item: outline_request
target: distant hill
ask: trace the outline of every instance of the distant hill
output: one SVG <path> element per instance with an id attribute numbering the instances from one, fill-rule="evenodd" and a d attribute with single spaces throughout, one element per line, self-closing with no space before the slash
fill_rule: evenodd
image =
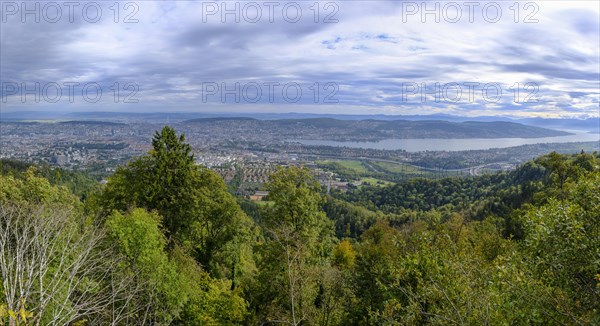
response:
<path id="1" fill-rule="evenodd" d="M 553 119 L 531 118 L 524 119 L 520 119 L 515 121 L 523 124 L 535 126 L 546 128 L 556 129 L 571 130 L 583 130 L 598 133 L 600 133 L 600 119 L 596 118 L 580 119 Z"/>
<path id="2" fill-rule="evenodd" d="M 60 124 L 69 125 L 94 125 L 113 126 L 119 126 L 126 125 L 123 123 L 104 121 L 62 121 L 64 122 L 59 122 Z"/>
<path id="3" fill-rule="evenodd" d="M 214 119 L 219 122 L 223 118 L 236 120 L 242 117 L 259 120 L 295 120 L 325 118 L 340 120 L 369 120 L 392 121 L 400 120 L 417 121 L 433 120 L 455 122 L 475 121 L 480 122 L 496 122 L 501 121 L 518 123 L 537 127 L 554 129 L 587 131 L 596 133 L 600 133 L 600 118 L 579 119 L 569 118 L 515 118 L 500 116 L 485 116 L 469 117 L 444 114 L 418 115 L 396 115 L 376 114 L 370 115 L 322 113 L 321 114 L 293 112 L 271 113 L 241 112 L 94 112 L 61 112 L 39 111 L 16 111 L 10 112 L 0 111 L 0 122 L 27 120 L 51 120 L 106 121 L 129 123 L 174 123 L 194 119 Z"/>
<path id="4" fill-rule="evenodd" d="M 204 124 L 203 128 L 224 128 L 231 130 L 232 136 L 264 133 L 275 134 L 281 137 L 304 139 L 335 139 L 358 140 L 376 140 L 390 138 L 406 139 L 411 138 L 535 138 L 570 135 L 565 132 L 504 121 L 484 122 L 475 121 L 455 122 L 436 120 L 411 121 L 405 120 L 343 120 L 331 118 L 263 120 L 248 118 L 239 118 L 225 117 L 223 118 L 203 118 L 184 121 L 184 125 L 195 125 Z"/>

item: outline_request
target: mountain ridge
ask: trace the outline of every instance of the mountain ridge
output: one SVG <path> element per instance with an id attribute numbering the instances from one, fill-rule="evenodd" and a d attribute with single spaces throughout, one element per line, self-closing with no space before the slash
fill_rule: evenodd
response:
<path id="1" fill-rule="evenodd" d="M 183 121 L 179 124 L 190 126 L 201 124 L 207 124 L 206 128 L 227 128 L 233 131 L 231 136 L 266 132 L 277 133 L 282 137 L 295 137 L 299 139 L 322 139 L 327 135 L 336 135 L 336 138 L 359 139 L 368 139 L 375 140 L 389 138 L 407 139 L 412 138 L 535 138 L 571 135 L 567 132 L 543 128 L 505 121 L 482 122 L 476 121 L 454 122 L 439 120 L 423 120 L 419 121 L 399 120 L 343 120 L 326 117 L 319 118 L 297 119 L 263 120 L 244 118 L 202 118 Z"/>

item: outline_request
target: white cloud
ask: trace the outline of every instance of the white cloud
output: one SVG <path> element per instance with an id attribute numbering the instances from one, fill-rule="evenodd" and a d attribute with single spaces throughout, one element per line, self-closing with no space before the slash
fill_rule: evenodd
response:
<path id="1" fill-rule="evenodd" d="M 139 23 L 122 23 L 129 11 L 122 7 L 116 24 L 109 3 L 103 3 L 103 17 L 98 23 L 92 24 L 79 17 L 72 23 L 63 20 L 57 23 L 22 23 L 17 16 L 9 16 L 1 31 L 1 58 L 2 82 L 19 83 L 80 81 L 95 81 L 108 88 L 115 83 L 135 82 L 139 85 L 139 104 L 128 106 L 114 103 L 109 96 L 96 103 L 75 103 L 86 110 L 186 110 L 209 107 L 202 99 L 202 82 L 229 83 L 299 82 L 309 87 L 315 83 L 335 82 L 340 87 L 337 93 L 338 105 L 313 103 L 310 91 L 305 91 L 302 101 L 291 104 L 276 98 L 272 105 L 266 99 L 258 104 L 242 103 L 238 109 L 230 103 L 212 103 L 212 108 L 235 110 L 335 112 L 340 113 L 449 113 L 465 115 L 599 116 L 600 57 L 600 13 L 596 1 L 537 1 L 535 7 L 525 7 L 526 2 L 520 2 L 518 17 L 513 2 L 481 1 L 475 11 L 474 23 L 468 22 L 468 7 L 460 1 L 462 17 L 458 23 L 446 22 L 457 13 L 451 10 L 437 24 L 431 14 L 424 23 L 419 14 L 406 16 L 407 4 L 391 1 L 338 1 L 337 23 L 324 24 L 325 15 L 336 9 L 320 1 L 319 23 L 314 23 L 315 11 L 310 8 L 313 2 L 299 2 L 303 15 L 298 23 L 286 22 L 280 10 L 287 2 L 283 2 L 276 8 L 273 24 L 267 20 L 267 7 L 261 1 L 263 16 L 259 23 L 233 22 L 233 15 L 226 16 L 228 22 L 222 23 L 219 15 L 203 16 L 203 10 L 217 2 L 178 1 L 174 2 L 145 1 L 136 3 L 140 10 L 133 16 Z M 467 103 L 402 101 L 402 83 L 432 84 L 439 83 L 463 82 L 499 83 L 507 94 L 499 102 L 491 103 L 478 98 Z M 513 103 L 510 86 L 532 82 L 539 86 L 538 103 Z M 21 103 L 17 93 L 3 103 L 3 110 L 53 108 L 70 109 L 63 103 Z M 480 9 L 491 3 L 501 4 L 502 15 L 497 23 L 487 22 Z M 535 11 L 536 23 L 524 23 L 525 17 Z M 434 2 L 427 2 L 428 9 L 434 8 Z M 241 9 L 248 2 L 239 2 Z M 423 10 L 419 0 L 416 8 Z M 439 2 L 441 8 L 449 2 Z M 228 1 L 229 8 L 236 4 Z"/>

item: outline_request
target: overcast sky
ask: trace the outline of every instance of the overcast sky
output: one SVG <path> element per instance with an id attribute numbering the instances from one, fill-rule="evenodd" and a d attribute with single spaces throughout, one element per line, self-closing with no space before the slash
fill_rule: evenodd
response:
<path id="1" fill-rule="evenodd" d="M 449 2 L 351 1 L 320 1 L 316 7 L 313 1 L 236 1 L 220 2 L 181 1 L 173 2 L 153 1 L 121 2 L 115 7 L 114 1 L 70 4 L 62 2 L 29 2 L 24 9 L 19 1 L 2 1 L 0 60 L 2 108 L 5 112 L 19 110 L 103 111 L 294 112 L 356 114 L 429 114 L 571 117 L 599 117 L 600 78 L 600 1 L 538 1 L 534 2 L 494 1 Z M 231 11 L 222 17 L 223 8 Z"/>

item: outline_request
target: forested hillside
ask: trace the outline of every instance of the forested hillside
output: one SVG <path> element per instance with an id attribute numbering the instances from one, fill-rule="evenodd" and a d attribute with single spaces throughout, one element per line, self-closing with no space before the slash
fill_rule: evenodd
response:
<path id="1" fill-rule="evenodd" d="M 7 325 L 394 325 L 512 324 L 587 325 L 600 324 L 600 155 L 583 153 L 570 156 L 550 153 L 509 172 L 468 178 L 418 179 L 383 187 L 365 187 L 327 194 L 306 167 L 282 167 L 270 176 L 268 202 L 261 205 L 234 196 L 217 173 L 197 165 L 184 136 L 167 126 L 154 134 L 151 151 L 118 168 L 105 185 L 83 174 L 2 161 L 0 191 L 0 320 Z"/>
<path id="2" fill-rule="evenodd" d="M 232 139 L 246 138 L 251 135 L 276 134 L 281 139 L 325 139 L 348 140 L 379 140 L 393 138 L 405 139 L 416 138 L 508 138 L 512 137 L 529 138 L 564 136 L 570 134 L 566 132 L 524 125 L 518 123 L 502 121 L 482 122 L 473 121 L 453 122 L 438 120 L 423 120 L 419 121 L 399 120 L 376 120 L 372 119 L 358 120 L 346 120 L 330 118 L 295 119 L 261 120 L 251 118 L 222 117 L 218 118 L 203 118 L 184 121 L 181 126 L 202 126 L 202 129 L 209 133 L 218 128 L 228 130 Z"/>

